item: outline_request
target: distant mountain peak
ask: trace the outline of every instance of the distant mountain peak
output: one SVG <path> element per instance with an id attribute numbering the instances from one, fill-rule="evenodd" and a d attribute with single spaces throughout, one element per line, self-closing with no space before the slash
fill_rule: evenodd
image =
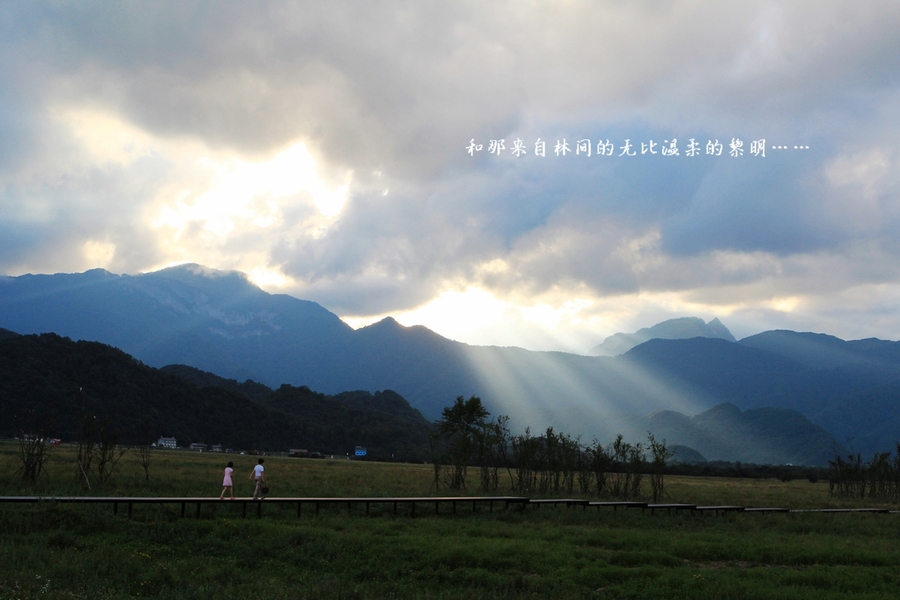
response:
<path id="1" fill-rule="evenodd" d="M 696 337 L 722 339 L 732 342 L 736 341 L 730 331 L 716 318 L 706 322 L 697 317 L 682 317 L 667 320 L 648 328 L 644 328 L 632 333 L 617 333 L 606 338 L 604 342 L 592 348 L 587 354 L 595 356 L 616 356 L 624 353 L 636 346 L 652 339 L 688 339 Z"/>
<path id="2" fill-rule="evenodd" d="M 718 318 L 715 318 L 705 324 L 710 331 L 720 334 L 716 337 L 730 341 L 736 341 L 736 340 L 727 328 Z"/>
<path id="3" fill-rule="evenodd" d="M 144 273 L 138 276 L 142 278 L 165 279 L 177 281 L 200 287 L 217 286 L 223 286 L 227 289 L 236 290 L 241 289 L 262 291 L 257 285 L 253 283 L 245 273 L 235 270 L 220 270 L 193 263 L 185 263 L 150 272 Z"/>
<path id="4" fill-rule="evenodd" d="M 730 402 L 724 402 L 714 406 L 696 416 L 700 418 L 709 418 L 716 417 L 716 418 L 724 416 L 731 417 L 739 416 L 743 413 L 738 406 Z"/>
<path id="5" fill-rule="evenodd" d="M 157 289 L 156 293 L 173 294 L 178 297 L 182 297 L 186 294 L 191 298 L 191 302 L 202 302 L 209 301 L 214 304 L 219 304 L 222 308 L 233 305 L 238 299 L 247 300 L 264 297 L 267 293 L 249 279 L 245 273 L 235 270 L 220 270 L 193 263 L 186 263 L 126 278 L 139 285 L 145 284 Z"/>
<path id="6" fill-rule="evenodd" d="M 357 329 L 361 332 L 369 332 L 378 331 L 382 332 L 389 331 L 400 331 L 408 329 L 397 321 L 394 317 L 389 316 L 370 324 Z"/>
<path id="7" fill-rule="evenodd" d="M 441 343 L 450 342 L 446 338 L 422 325 L 418 325 L 406 326 L 398 322 L 395 318 L 388 316 L 379 321 L 358 329 L 357 332 L 366 338 L 374 335 L 385 336 L 390 336 L 396 338 L 402 337 L 408 339 L 429 340 Z"/>

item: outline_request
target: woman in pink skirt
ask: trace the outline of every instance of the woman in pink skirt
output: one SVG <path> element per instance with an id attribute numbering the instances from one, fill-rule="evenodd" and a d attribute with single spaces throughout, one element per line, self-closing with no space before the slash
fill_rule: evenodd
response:
<path id="1" fill-rule="evenodd" d="M 233 500 L 235 499 L 233 491 L 233 484 L 232 480 L 233 468 L 233 462 L 229 462 L 226 467 L 224 472 L 223 489 L 220 495 L 220 499 L 224 499 L 224 495 L 226 490 L 228 490 L 230 494 L 230 498 Z"/>

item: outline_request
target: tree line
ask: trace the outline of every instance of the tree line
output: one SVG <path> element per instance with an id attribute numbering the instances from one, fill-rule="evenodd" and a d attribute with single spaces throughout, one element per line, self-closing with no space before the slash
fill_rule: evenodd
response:
<path id="1" fill-rule="evenodd" d="M 480 398 L 473 396 L 467 400 L 459 396 L 452 405 L 444 409 L 431 440 L 434 475 L 433 486 L 437 489 L 466 490 L 469 468 L 477 469 L 480 489 L 488 493 L 500 488 L 501 472 L 505 472 L 512 491 L 519 494 L 574 493 L 626 499 L 641 498 L 644 478 L 649 478 L 652 501 L 658 501 L 665 496 L 664 476 L 667 464 L 672 455 L 664 440 L 658 440 L 650 433 L 646 442 L 629 443 L 619 434 L 612 443 L 604 444 L 595 439 L 588 443 L 549 427 L 542 434 L 533 434 L 528 427 L 521 435 L 513 435 L 508 426 L 508 416 L 502 415 L 491 419 Z"/>

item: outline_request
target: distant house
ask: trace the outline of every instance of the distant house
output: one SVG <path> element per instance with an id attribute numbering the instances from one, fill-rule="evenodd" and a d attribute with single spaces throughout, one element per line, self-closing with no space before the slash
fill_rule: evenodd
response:
<path id="1" fill-rule="evenodd" d="M 192 450 L 204 451 L 207 447 L 207 445 L 203 443 L 191 443 L 189 448 Z"/>
<path id="2" fill-rule="evenodd" d="M 221 444 L 216 444 L 211 447 L 211 451 L 214 452 L 223 452 L 223 448 Z"/>
<path id="3" fill-rule="evenodd" d="M 169 437 L 160 437 L 157 443 L 157 447 L 162 448 L 168 448 L 173 449 L 177 448 L 177 442 L 175 438 Z"/>

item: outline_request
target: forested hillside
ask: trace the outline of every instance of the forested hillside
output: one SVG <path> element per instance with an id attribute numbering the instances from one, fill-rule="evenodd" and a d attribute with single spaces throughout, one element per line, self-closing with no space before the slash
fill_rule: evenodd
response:
<path id="1" fill-rule="evenodd" d="M 171 435 L 183 446 L 195 442 L 247 450 L 283 451 L 293 447 L 335 454 L 352 453 L 356 445 L 366 446 L 371 457 L 424 461 L 428 456 L 428 421 L 395 392 L 352 392 L 335 397 L 285 385 L 274 392 L 255 382 L 240 383 L 188 368 L 154 369 L 119 350 L 96 342 L 73 341 L 54 334 L 0 336 L 0 412 L 7 417 L 0 421 L 0 435 L 9 436 L 39 432 L 68 441 L 79 439 L 86 418 L 115 432 L 126 445 Z"/>

